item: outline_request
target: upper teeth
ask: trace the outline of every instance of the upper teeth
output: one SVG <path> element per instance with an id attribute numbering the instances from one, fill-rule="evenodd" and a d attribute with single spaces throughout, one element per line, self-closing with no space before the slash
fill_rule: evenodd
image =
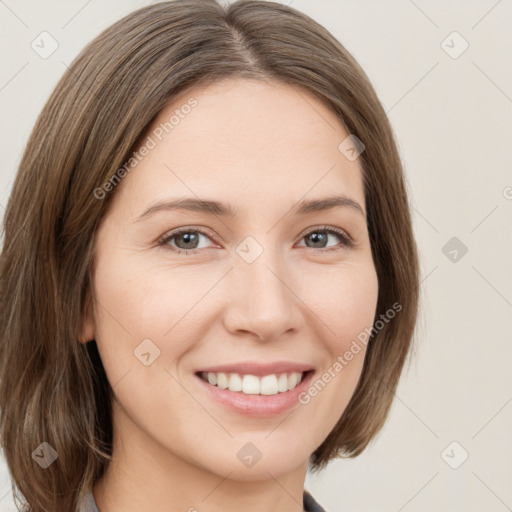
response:
<path id="1" fill-rule="evenodd" d="M 245 394 L 252 394 L 273 395 L 294 389 L 301 381 L 303 374 L 300 372 L 295 372 L 278 374 L 272 374 L 260 377 L 248 374 L 243 376 L 237 373 L 212 373 L 201 372 L 201 378 L 222 389 L 228 389 L 235 392 L 240 391 Z"/>

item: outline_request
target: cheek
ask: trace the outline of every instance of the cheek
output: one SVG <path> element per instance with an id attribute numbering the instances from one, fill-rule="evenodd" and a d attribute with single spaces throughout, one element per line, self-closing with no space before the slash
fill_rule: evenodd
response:
<path id="1" fill-rule="evenodd" d="M 308 304 L 320 320 L 316 325 L 322 325 L 322 345 L 326 355 L 324 363 L 306 391 L 300 398 L 301 403 L 310 408 L 310 414 L 318 418 L 317 427 L 323 429 L 320 437 L 327 435 L 338 421 L 353 395 L 363 367 L 369 333 L 373 325 L 378 296 L 378 280 L 374 266 L 373 264 L 336 270 L 328 279 L 321 280 L 324 286 L 315 294 L 309 293 L 310 300 Z"/>
<path id="2" fill-rule="evenodd" d="M 112 387 L 127 375 L 126 380 L 137 379 L 141 386 L 154 387 L 158 376 L 166 375 L 165 370 L 173 367 L 178 359 L 188 352 L 201 337 L 210 324 L 201 320 L 205 315 L 203 298 L 219 279 L 217 275 L 201 273 L 193 268 L 163 265 L 161 261 L 148 261 L 147 254 L 131 254 L 120 250 L 112 253 L 103 252 L 102 258 L 98 258 L 93 277 L 96 302 L 95 306 L 96 340 L 102 362 Z M 129 384 L 125 381 L 124 385 L 115 390 L 120 393 L 120 388 Z"/>
<path id="3" fill-rule="evenodd" d="M 164 429 L 169 420 L 169 411 L 180 411 L 187 398 L 182 389 L 166 371 L 181 356 L 191 347 L 196 336 L 189 312 L 200 297 L 199 291 L 188 285 L 185 275 L 178 270 L 164 270 L 159 267 L 141 264 L 141 258 L 120 255 L 99 260 L 94 273 L 96 341 L 105 372 L 119 404 L 132 420 L 144 425 L 144 419 L 141 410 L 150 415 L 152 422 Z"/>
<path id="4" fill-rule="evenodd" d="M 144 255 L 127 256 L 126 254 L 111 255 L 99 263 L 94 273 L 94 287 L 98 305 L 97 309 L 99 329 L 109 329 L 121 334 L 125 339 L 128 335 L 134 343 L 139 336 L 162 338 L 173 328 L 176 323 L 200 297 L 198 288 L 191 285 L 190 276 L 176 268 L 172 269 L 163 269 L 159 266 L 149 264 L 143 261 Z"/>
<path id="5" fill-rule="evenodd" d="M 370 263 L 364 264 L 362 263 L 348 267 L 330 269 L 323 275 L 317 275 L 313 281 L 317 284 L 313 288 L 309 284 L 308 291 L 304 290 L 304 297 L 308 297 L 307 304 L 314 313 L 321 321 L 324 347 L 328 349 L 333 358 L 349 349 L 352 341 L 367 328 L 371 328 L 375 317 L 378 295 L 378 280 L 374 266 Z"/>
<path id="6" fill-rule="evenodd" d="M 142 353 L 150 352 L 151 360 L 161 362 L 163 335 L 172 327 L 173 319 L 170 313 L 174 305 L 163 299 L 154 284 L 151 273 L 142 272 L 135 258 L 130 259 L 124 255 L 111 253 L 100 258 L 94 272 L 96 342 L 106 371 L 111 383 L 130 370 L 143 366 L 137 356 L 137 347 L 147 348 Z"/>

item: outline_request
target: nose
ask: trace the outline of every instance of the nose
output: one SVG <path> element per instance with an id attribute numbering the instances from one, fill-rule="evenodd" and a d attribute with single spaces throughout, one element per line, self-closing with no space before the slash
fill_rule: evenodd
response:
<path id="1" fill-rule="evenodd" d="M 294 291 L 294 278 L 290 269 L 283 260 L 276 255 L 275 251 L 267 249 L 252 263 L 242 260 L 237 261 L 229 276 L 230 302 L 227 306 L 224 320 L 226 329 L 234 335 L 242 333 L 248 333 L 263 342 L 281 338 L 285 335 L 289 336 L 300 329 L 303 321 L 301 307 L 303 303 Z"/>

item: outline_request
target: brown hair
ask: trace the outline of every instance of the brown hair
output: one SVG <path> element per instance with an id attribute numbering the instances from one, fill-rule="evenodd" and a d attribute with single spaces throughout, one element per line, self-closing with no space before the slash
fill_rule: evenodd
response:
<path id="1" fill-rule="evenodd" d="M 86 46 L 62 77 L 38 118 L 23 155 L 4 218 L 4 242 L 0 262 L 0 432 L 2 446 L 14 484 L 28 504 L 27 511 L 73 511 L 86 492 L 103 473 L 112 455 L 111 390 L 94 342 L 78 343 L 86 311 L 92 300 L 89 270 L 95 232 L 113 193 L 100 200 L 93 194 L 122 167 L 155 117 L 175 95 L 189 87 L 229 77 L 272 79 L 311 91 L 335 113 L 348 132 L 361 140 L 366 148 L 359 158 L 363 174 L 369 235 L 379 283 L 376 319 L 397 302 L 403 309 L 370 339 L 360 380 L 348 406 L 330 434 L 311 456 L 311 471 L 319 471 L 335 456 L 352 457 L 361 453 L 385 422 L 412 340 L 418 308 L 419 266 L 401 162 L 388 119 L 365 73 L 338 40 L 311 18 L 285 5 L 266 1 L 240 0 L 224 8 L 214 0 L 175 0 L 141 8 L 115 23 Z M 58 453 L 57 461 L 44 470 L 33 460 L 32 453 L 44 441 Z"/>

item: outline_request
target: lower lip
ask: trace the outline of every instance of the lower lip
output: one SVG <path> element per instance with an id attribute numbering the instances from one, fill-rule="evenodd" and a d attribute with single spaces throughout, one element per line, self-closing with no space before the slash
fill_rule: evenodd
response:
<path id="1" fill-rule="evenodd" d="M 302 380 L 293 390 L 279 393 L 275 395 L 251 395 L 240 392 L 235 392 L 212 385 L 195 375 L 196 378 L 211 398 L 227 407 L 231 410 L 239 414 L 249 416 L 260 416 L 265 417 L 274 416 L 282 413 L 300 403 L 298 399 L 299 395 L 308 387 L 309 383 L 312 379 L 314 372 L 309 370 L 304 376 Z"/>

